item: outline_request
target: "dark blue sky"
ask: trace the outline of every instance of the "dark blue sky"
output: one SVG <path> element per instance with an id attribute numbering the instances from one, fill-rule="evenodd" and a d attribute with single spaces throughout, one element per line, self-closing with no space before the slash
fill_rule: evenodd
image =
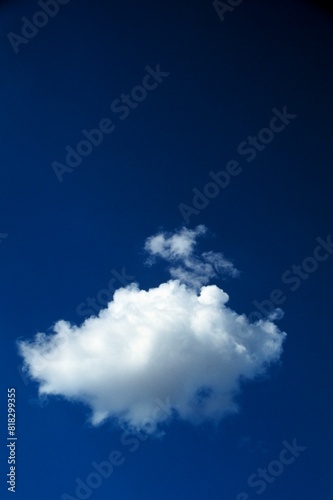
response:
<path id="1" fill-rule="evenodd" d="M 278 2 L 243 1 L 221 21 L 211 2 L 144 2 L 70 1 L 15 53 L 7 35 L 10 31 L 21 36 L 23 15 L 31 20 L 40 7 L 33 0 L 2 2 L 0 13 L 1 43 L 1 106 L 0 233 L 9 236 L 0 238 L 2 352 L 0 405 L 2 428 L 1 462 L 2 496 L 7 494 L 4 478 L 7 473 L 6 428 L 7 387 L 17 389 L 17 500 L 59 500 L 64 492 L 75 497 L 75 478 L 84 480 L 93 471 L 91 463 L 105 461 L 112 450 L 120 449 L 126 461 L 89 497 L 95 500 L 200 500 L 235 500 L 241 491 L 255 500 L 258 488 L 248 486 L 248 477 L 280 457 L 284 439 L 308 448 L 259 495 L 269 499 L 332 499 L 332 325 L 331 312 L 333 255 L 322 261 L 294 291 L 282 276 L 313 255 L 320 237 L 325 241 L 332 232 L 332 83 L 332 15 L 314 2 L 282 0 Z M 281 362 L 256 382 L 246 383 L 238 398 L 241 412 L 222 421 L 218 428 L 208 424 L 196 427 L 176 420 L 166 427 L 163 439 L 147 438 L 133 454 L 120 440 L 122 432 L 109 423 L 94 429 L 87 424 L 87 408 L 56 398 L 39 401 L 37 383 L 23 381 L 17 368 L 22 361 L 16 347 L 17 338 L 29 339 L 39 331 L 46 331 L 60 318 L 78 324 L 84 319 L 77 306 L 108 286 L 111 277 L 125 269 L 145 290 L 166 280 L 164 265 L 146 269 L 142 250 L 145 239 L 159 229 L 172 230 L 185 224 L 178 205 L 192 205 L 194 187 L 202 193 L 212 171 L 224 170 L 229 161 L 237 160 L 242 170 L 207 206 L 190 217 L 187 226 L 206 225 L 214 236 L 201 244 L 205 250 L 223 251 L 242 272 L 239 278 L 218 283 L 230 296 L 230 306 L 240 314 L 255 311 L 254 301 L 268 300 L 273 289 L 281 289 L 285 299 L 279 327 L 288 334 Z M 84 137 L 81 131 L 95 129 L 105 117 L 111 119 L 115 129 L 59 182 L 51 162 L 65 163 L 66 145 L 75 148 Z M 274 108 L 281 112 L 286 105 L 289 114 L 297 115 L 249 162 L 238 150 L 240 144 L 270 125 Z M 110 109 L 111 103 L 142 83 L 148 68 L 157 68 L 168 75 L 124 116 Z"/>

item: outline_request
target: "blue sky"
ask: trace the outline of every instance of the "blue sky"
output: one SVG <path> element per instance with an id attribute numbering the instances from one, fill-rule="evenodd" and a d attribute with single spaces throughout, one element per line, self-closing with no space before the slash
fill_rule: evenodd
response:
<path id="1" fill-rule="evenodd" d="M 18 500 L 85 498 L 100 500 L 193 500 L 314 499 L 332 499 L 332 371 L 331 366 L 332 230 L 331 161 L 332 99 L 332 14 L 317 2 L 305 1 L 266 3 L 250 0 L 226 10 L 209 2 L 105 2 L 65 1 L 53 17 L 35 15 L 41 8 L 36 1 L 3 1 L 0 12 L 2 85 L 0 197 L 1 347 L 2 354 L 0 411 L 2 426 L 1 466 L 3 498 L 13 494 L 7 491 L 7 388 L 16 389 L 16 496 Z M 102 375 L 104 344 L 96 347 L 97 371 L 81 369 L 90 357 L 83 358 L 78 343 L 65 344 L 63 351 L 80 368 L 76 371 L 55 354 L 42 373 L 44 380 L 23 375 L 18 342 L 31 342 L 39 331 L 54 339 L 53 327 L 60 319 L 77 326 L 106 306 L 107 299 L 117 288 L 126 321 L 132 319 L 133 328 L 118 329 L 130 347 L 136 341 L 138 314 L 146 310 L 152 347 L 162 345 L 160 362 L 144 365 L 139 377 L 131 377 L 127 357 L 113 346 L 113 355 L 120 368 Z M 210 318 L 231 319 L 222 329 L 231 341 L 237 337 L 230 311 L 251 316 L 262 302 L 276 315 L 263 318 L 276 326 L 274 343 L 241 341 L 256 361 L 237 364 L 227 353 L 215 370 L 216 356 L 208 344 Z M 191 341 L 198 325 L 193 320 L 201 287 L 213 285 L 229 295 L 226 310 L 215 288 L 208 288 L 203 302 L 208 311 L 201 348 L 194 354 L 186 349 L 168 372 L 169 354 L 177 353 L 178 331 Z M 124 429 L 157 409 L 156 397 L 165 402 L 169 394 L 171 408 L 154 433 L 124 436 Z M 192 382 L 204 399 L 221 391 L 227 397 L 212 410 L 189 409 L 185 395 L 176 391 Z M 165 295 L 150 303 L 153 291 L 170 279 L 180 278 L 189 295 Z M 102 403 L 111 398 L 106 419 L 99 425 L 92 425 L 90 418 L 97 402 L 89 391 L 92 386 Z M 8 33 L 22 36 L 23 17 L 46 25 L 29 32 L 23 43 Z M 108 383 L 117 379 L 116 398 L 128 412 L 126 419 L 118 417 Z M 114 459 L 113 474 L 104 479 L 93 465 Z M 119 290 L 134 280 L 147 293 L 142 304 L 137 294 Z M 169 239 L 181 233 L 181 246 L 193 238 L 193 248 L 176 252 Z M 93 335 L 102 333 L 116 317 L 112 314 L 102 322 L 91 323 Z M 155 325 L 169 325 L 170 344 L 158 340 Z M 59 393 L 40 397 L 38 392 L 45 380 Z M 39 352 L 36 345 L 25 359 L 33 372 Z M 86 485 L 90 474 L 100 485 L 76 490 L 79 480 Z M 170 317 L 157 315 L 158 307 L 170 306 Z M 147 238 L 158 235 L 155 246 L 147 246 Z M 88 133 L 98 127 L 102 128 L 86 143 Z M 234 403 L 238 412 L 224 414 Z M 266 362 L 269 366 L 260 377 L 259 372 Z M 278 332 L 286 332 L 282 346 Z"/>

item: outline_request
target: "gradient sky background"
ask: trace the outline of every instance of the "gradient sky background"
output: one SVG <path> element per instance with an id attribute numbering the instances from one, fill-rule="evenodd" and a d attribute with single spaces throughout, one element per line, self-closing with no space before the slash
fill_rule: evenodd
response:
<path id="1" fill-rule="evenodd" d="M 20 34 L 22 16 L 32 17 L 39 8 L 35 0 L 1 2 L 1 67 L 0 232 L 9 236 L 0 240 L 1 355 L 1 493 L 6 499 L 6 387 L 17 388 L 17 500 L 57 500 L 64 492 L 74 496 L 76 476 L 84 479 L 92 471 L 91 462 L 105 460 L 112 449 L 121 449 L 127 461 L 89 497 L 95 500 L 200 500 L 233 500 L 244 490 L 252 500 L 258 496 L 247 484 L 247 477 L 279 456 L 284 439 L 308 447 L 259 497 L 273 500 L 306 499 L 330 500 L 333 494 L 332 365 L 332 256 L 294 292 L 280 280 L 283 273 L 313 254 L 317 237 L 332 235 L 332 95 L 333 71 L 330 57 L 333 38 L 331 13 L 314 2 L 282 0 L 278 2 L 244 1 L 221 22 L 210 1 L 120 2 L 70 0 L 16 55 L 7 38 L 8 31 Z M 112 271 L 125 269 L 145 290 L 166 280 L 165 266 L 145 267 L 142 249 L 146 238 L 161 228 L 171 231 L 184 223 L 178 204 L 191 204 L 195 187 L 201 190 L 209 179 L 209 171 L 223 169 L 230 159 L 237 159 L 244 170 L 204 210 L 190 218 L 189 228 L 204 223 L 216 237 L 204 242 L 205 248 L 224 252 L 242 272 L 240 278 L 217 283 L 230 295 L 230 306 L 239 313 L 254 311 L 253 301 L 267 299 L 274 288 L 285 291 L 284 317 L 277 325 L 288 334 L 280 364 L 271 368 L 266 378 L 245 385 L 239 397 L 241 412 L 222 421 L 216 429 L 208 424 L 196 427 L 176 420 L 166 427 L 163 439 L 147 439 L 134 454 L 120 444 L 121 431 L 108 423 L 98 428 L 89 427 L 86 408 L 55 397 L 41 403 L 37 384 L 23 380 L 17 368 L 20 363 L 15 340 L 32 338 L 37 331 L 46 331 L 60 318 L 78 324 L 83 320 L 76 308 L 89 296 L 93 297 L 108 284 Z M 66 145 L 77 146 L 83 128 L 92 129 L 105 117 L 113 118 L 117 129 L 59 183 L 50 163 L 64 160 Z M 141 83 L 147 65 L 157 66 L 170 74 L 123 122 L 109 110 L 111 102 Z M 298 116 L 250 163 L 236 151 L 240 143 L 269 124 L 274 108 L 284 108 Z"/>

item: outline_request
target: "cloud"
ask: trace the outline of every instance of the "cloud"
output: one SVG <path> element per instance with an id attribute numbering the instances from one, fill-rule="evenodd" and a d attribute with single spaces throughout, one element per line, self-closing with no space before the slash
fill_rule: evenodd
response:
<path id="1" fill-rule="evenodd" d="M 186 259 L 193 255 L 194 249 L 196 245 L 196 240 L 198 236 L 206 234 L 207 230 L 204 225 L 199 225 L 193 230 L 184 227 L 180 231 L 173 233 L 169 233 L 163 232 L 147 238 L 145 245 L 145 249 L 150 253 L 170 261 L 180 259 Z"/>
<path id="2" fill-rule="evenodd" d="M 183 228 L 179 231 L 174 233 L 160 233 L 154 236 L 149 237 L 146 241 L 145 248 L 150 256 L 148 263 L 153 264 L 158 256 L 172 264 L 169 270 L 171 277 L 196 288 L 208 283 L 214 278 L 222 275 L 238 276 L 239 272 L 230 261 L 225 258 L 222 253 L 206 252 L 199 254 L 195 251 L 198 237 L 207 234 L 206 226 L 200 225 L 193 230 L 187 228 Z"/>
<path id="3" fill-rule="evenodd" d="M 276 321 L 281 320 L 284 316 L 284 311 L 280 308 L 275 308 L 272 312 L 268 314 L 268 319 L 272 321 Z"/>
<path id="4" fill-rule="evenodd" d="M 148 290 L 142 290 L 135 283 L 116 291 L 112 301 L 96 316 L 88 318 L 82 325 L 76 326 L 62 320 L 55 324 L 53 334 L 38 333 L 33 340 L 19 341 L 18 345 L 27 371 L 38 384 L 40 395 L 59 395 L 71 401 L 81 401 L 91 409 L 91 422 L 96 425 L 111 417 L 117 419 L 120 425 L 142 427 L 145 420 L 151 418 L 156 406 L 156 399 L 168 399 L 179 418 L 197 424 L 206 420 L 219 421 L 224 415 L 238 410 L 235 400 L 242 380 L 254 378 L 265 371 L 270 364 L 279 360 L 285 336 L 272 321 L 264 320 L 251 324 L 245 316 L 238 314 L 227 306 L 229 295 L 216 285 L 200 285 L 206 278 L 216 276 L 221 270 L 235 276 L 236 270 L 221 254 L 208 253 L 195 256 L 196 239 L 206 232 L 202 225 L 194 230 L 183 229 L 171 235 L 161 234 L 147 239 L 145 247 L 151 256 L 163 258 L 172 263 L 172 275 L 177 277 Z"/>

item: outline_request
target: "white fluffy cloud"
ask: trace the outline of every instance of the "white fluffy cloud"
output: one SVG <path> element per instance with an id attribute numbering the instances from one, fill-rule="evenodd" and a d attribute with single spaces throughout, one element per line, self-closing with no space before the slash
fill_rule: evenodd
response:
<path id="1" fill-rule="evenodd" d="M 209 253 L 194 256 L 196 238 L 206 231 L 201 225 L 193 231 L 184 229 L 172 235 L 160 234 L 147 239 L 146 249 L 151 255 L 161 257 L 171 262 L 173 275 L 177 277 L 148 290 L 140 290 L 137 283 L 117 290 L 107 308 L 78 327 L 62 320 L 55 324 L 53 334 L 38 333 L 32 341 L 19 341 L 19 349 L 30 376 L 39 383 L 40 395 L 58 395 L 87 404 L 92 412 L 91 421 L 96 425 L 110 417 L 118 418 L 119 423 L 139 427 L 154 414 L 157 399 L 168 399 L 180 418 L 196 423 L 207 419 L 218 421 L 226 414 L 238 410 L 234 400 L 242 379 L 252 379 L 265 370 L 270 363 L 277 361 L 280 357 L 285 336 L 272 321 L 261 321 L 251 324 L 244 315 L 239 315 L 227 306 L 229 296 L 216 285 L 201 285 L 221 271 L 236 275 L 234 266 L 220 254 Z"/>

